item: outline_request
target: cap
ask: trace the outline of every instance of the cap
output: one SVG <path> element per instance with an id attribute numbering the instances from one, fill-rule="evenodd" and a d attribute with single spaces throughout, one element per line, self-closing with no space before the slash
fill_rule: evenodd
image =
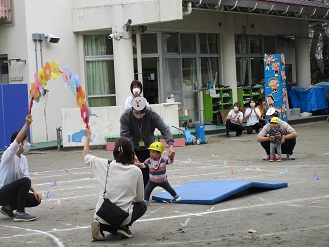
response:
<path id="1" fill-rule="evenodd" d="M 272 119 L 271 117 L 270 123 L 274 123 L 279 124 L 280 120 L 278 117 L 273 117 Z"/>
<path id="2" fill-rule="evenodd" d="M 271 116 L 272 115 L 276 112 L 275 108 L 271 107 L 273 108 L 269 108 L 266 113 L 267 116 Z"/>
<path id="3" fill-rule="evenodd" d="M 131 108 L 132 106 L 135 110 L 139 111 L 143 110 L 146 106 L 146 99 L 144 97 L 138 96 L 136 97 L 134 97 L 131 102 Z"/>
<path id="4" fill-rule="evenodd" d="M 150 150 L 154 150 L 160 152 L 161 154 L 164 150 L 164 145 L 160 142 L 153 142 L 148 149 Z"/>

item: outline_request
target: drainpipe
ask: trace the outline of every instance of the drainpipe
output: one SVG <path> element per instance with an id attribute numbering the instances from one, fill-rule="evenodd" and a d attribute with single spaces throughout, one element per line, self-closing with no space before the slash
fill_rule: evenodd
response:
<path id="1" fill-rule="evenodd" d="M 192 12 L 192 3 L 190 2 L 187 3 L 187 7 L 186 11 L 183 12 L 183 16 L 186 16 L 191 14 Z"/>
<path id="2" fill-rule="evenodd" d="M 136 44 L 137 66 L 138 80 L 142 83 L 143 83 L 143 79 L 142 66 L 141 47 L 141 34 L 139 28 L 137 28 L 136 39 Z"/>

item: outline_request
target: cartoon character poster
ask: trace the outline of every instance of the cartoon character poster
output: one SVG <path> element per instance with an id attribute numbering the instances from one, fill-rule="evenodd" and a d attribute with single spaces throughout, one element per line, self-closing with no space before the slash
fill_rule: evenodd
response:
<path id="1" fill-rule="evenodd" d="M 288 120 L 287 112 L 288 108 L 288 99 L 286 87 L 285 64 L 285 54 L 264 54 L 264 70 L 265 80 L 264 82 L 266 106 L 267 110 L 270 108 L 275 108 L 275 110 L 279 112 L 279 118 L 284 121 Z"/>

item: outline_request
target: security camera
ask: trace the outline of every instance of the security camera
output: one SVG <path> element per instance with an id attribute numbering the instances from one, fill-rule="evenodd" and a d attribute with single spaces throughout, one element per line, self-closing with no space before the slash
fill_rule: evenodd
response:
<path id="1" fill-rule="evenodd" d="M 129 18 L 127 22 L 124 26 L 123 24 L 123 28 L 127 33 L 132 22 L 131 18 L 130 20 Z"/>
<path id="2" fill-rule="evenodd" d="M 119 40 L 123 37 L 122 32 L 117 33 L 119 32 L 114 32 L 108 36 L 108 39 L 114 39 Z"/>
<path id="3" fill-rule="evenodd" d="M 55 35 L 51 34 L 47 34 L 46 33 L 45 38 L 49 43 L 58 43 L 60 39 L 60 37 L 56 37 Z"/>

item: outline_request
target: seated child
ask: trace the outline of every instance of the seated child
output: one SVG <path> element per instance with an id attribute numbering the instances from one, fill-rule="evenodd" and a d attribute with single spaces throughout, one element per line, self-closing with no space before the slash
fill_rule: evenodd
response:
<path id="1" fill-rule="evenodd" d="M 166 157 L 162 157 L 161 155 L 164 150 L 164 145 L 160 142 L 153 142 L 148 149 L 150 150 L 150 158 L 146 159 L 143 163 L 137 162 L 136 161 L 135 165 L 141 168 L 149 167 L 149 173 L 150 179 L 145 187 L 144 198 L 145 203 L 149 204 L 149 199 L 151 194 L 155 187 L 159 186 L 161 187 L 171 194 L 176 202 L 182 199 L 179 196 L 171 186 L 168 181 L 166 173 L 166 165 L 172 164 L 173 160 Z"/>
<path id="2" fill-rule="evenodd" d="M 270 129 L 267 134 L 267 137 L 273 136 L 276 138 L 272 141 L 271 139 L 270 144 L 270 162 L 273 162 L 275 159 L 275 149 L 277 152 L 278 156 L 277 161 L 280 162 L 282 161 L 282 157 L 281 144 L 284 133 L 282 129 L 281 129 L 279 125 L 280 119 L 277 117 L 272 117 L 270 121 Z M 277 132 L 281 134 L 281 137 L 277 136 Z"/>

